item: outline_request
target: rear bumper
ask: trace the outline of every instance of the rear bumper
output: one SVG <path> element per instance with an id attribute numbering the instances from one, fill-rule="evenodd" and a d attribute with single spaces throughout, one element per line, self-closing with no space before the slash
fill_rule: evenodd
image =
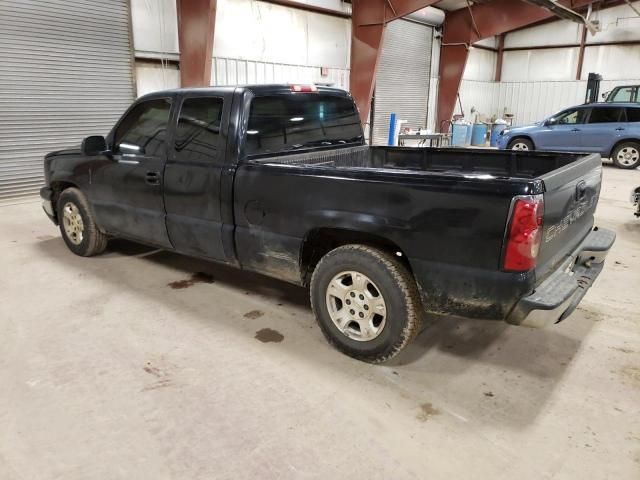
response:
<path id="1" fill-rule="evenodd" d="M 602 270 L 607 253 L 615 241 L 615 233 L 605 229 L 594 229 L 585 239 L 567 260 L 552 274 L 537 287 L 534 292 L 520 300 L 507 318 L 509 323 L 537 328 L 543 327 L 560 322 L 569 316 L 575 309 Z"/>
<path id="2" fill-rule="evenodd" d="M 53 190 L 48 187 L 44 187 L 40 189 L 40 194 L 42 201 L 42 207 L 46 214 L 54 224 L 58 224 L 57 218 L 53 206 L 52 202 L 53 194 Z"/>

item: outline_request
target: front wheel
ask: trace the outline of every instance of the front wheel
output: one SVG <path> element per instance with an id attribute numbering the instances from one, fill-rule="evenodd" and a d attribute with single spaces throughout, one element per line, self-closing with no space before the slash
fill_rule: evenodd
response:
<path id="1" fill-rule="evenodd" d="M 336 248 L 324 256 L 315 269 L 311 281 L 311 304 L 320 328 L 329 342 L 342 352 L 354 358 L 372 363 L 379 363 L 393 358 L 419 333 L 423 317 L 422 306 L 416 283 L 407 268 L 393 256 L 375 248 L 363 245 L 354 244 Z"/>
<path id="2" fill-rule="evenodd" d="M 57 203 L 57 211 L 61 234 L 68 248 L 74 253 L 80 256 L 92 256 L 101 253 L 106 249 L 107 243 L 107 237 L 103 233 L 99 231 L 87 200 L 83 193 L 78 188 L 68 188 L 61 193 Z"/>
<path id="3" fill-rule="evenodd" d="M 640 143 L 634 142 L 626 142 L 616 146 L 612 154 L 612 158 L 615 165 L 620 168 L 625 169 L 634 169 L 640 166 Z"/>
<path id="4" fill-rule="evenodd" d="M 534 149 L 533 143 L 529 139 L 523 138 L 516 138 L 512 139 L 508 145 L 507 149 L 511 150 L 522 151 L 529 151 Z"/>

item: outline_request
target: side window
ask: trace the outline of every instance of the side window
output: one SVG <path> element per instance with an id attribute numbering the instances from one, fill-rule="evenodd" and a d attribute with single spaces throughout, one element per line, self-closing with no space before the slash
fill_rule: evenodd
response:
<path id="1" fill-rule="evenodd" d="M 612 123 L 619 122 L 623 109 L 616 107 L 603 107 L 599 108 L 593 108 L 591 112 L 589 119 L 589 124 L 602 123 Z"/>
<path id="2" fill-rule="evenodd" d="M 632 102 L 632 96 L 634 92 L 634 87 L 625 87 L 617 90 L 609 101 L 616 102 Z"/>
<path id="3" fill-rule="evenodd" d="M 584 109 L 575 109 L 573 110 L 565 111 L 558 117 L 558 121 L 557 123 L 562 125 L 567 124 L 571 125 L 574 124 L 579 124 L 584 123 L 585 111 Z"/>
<path id="4" fill-rule="evenodd" d="M 200 159 L 210 160 L 218 158 L 219 138 L 223 107 L 223 99 L 214 97 L 193 97 L 184 100 L 181 108 L 177 126 L 174 147 L 176 158 L 181 161 Z"/>
<path id="5" fill-rule="evenodd" d="M 627 108 L 627 122 L 640 122 L 640 107 L 636 108 Z"/>
<path id="6" fill-rule="evenodd" d="M 156 99 L 143 102 L 135 106 L 120 123 L 115 133 L 114 142 L 114 153 L 147 155 L 149 156 L 160 155 L 165 152 L 167 128 L 171 106 L 171 99 Z"/>

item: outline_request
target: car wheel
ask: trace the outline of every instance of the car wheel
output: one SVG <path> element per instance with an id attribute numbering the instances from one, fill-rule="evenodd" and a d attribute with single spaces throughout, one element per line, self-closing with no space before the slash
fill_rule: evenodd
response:
<path id="1" fill-rule="evenodd" d="M 508 145 L 507 149 L 511 150 L 522 151 L 529 151 L 534 149 L 533 143 L 529 139 L 523 138 L 516 138 L 512 139 Z"/>
<path id="2" fill-rule="evenodd" d="M 108 239 L 97 227 L 92 213 L 86 198 L 82 192 L 75 188 L 68 188 L 62 192 L 57 202 L 57 210 L 61 234 L 68 248 L 77 255 L 86 257 L 96 255 L 103 252 L 106 248 Z"/>
<path id="3" fill-rule="evenodd" d="M 617 167 L 624 169 L 634 169 L 640 166 L 640 143 L 634 142 L 626 142 L 616 146 L 612 154 L 612 160 Z"/>
<path id="4" fill-rule="evenodd" d="M 342 352 L 354 358 L 371 363 L 383 362 L 397 355 L 420 331 L 423 318 L 422 306 L 417 286 L 410 272 L 398 259 L 378 249 L 363 245 L 344 245 L 331 251 L 322 258 L 313 272 L 310 291 L 312 308 L 322 332 L 330 343 Z"/>

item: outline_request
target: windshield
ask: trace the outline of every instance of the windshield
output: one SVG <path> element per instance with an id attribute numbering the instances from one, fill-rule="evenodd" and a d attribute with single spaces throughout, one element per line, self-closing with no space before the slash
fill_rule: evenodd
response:
<path id="1" fill-rule="evenodd" d="M 289 151 L 310 149 L 316 147 L 326 147 L 344 145 L 362 144 L 363 138 L 359 115 L 352 100 L 348 97 L 314 93 L 298 93 L 289 95 L 262 96 L 254 98 L 251 104 L 245 147 L 247 156 L 270 155 Z"/>

